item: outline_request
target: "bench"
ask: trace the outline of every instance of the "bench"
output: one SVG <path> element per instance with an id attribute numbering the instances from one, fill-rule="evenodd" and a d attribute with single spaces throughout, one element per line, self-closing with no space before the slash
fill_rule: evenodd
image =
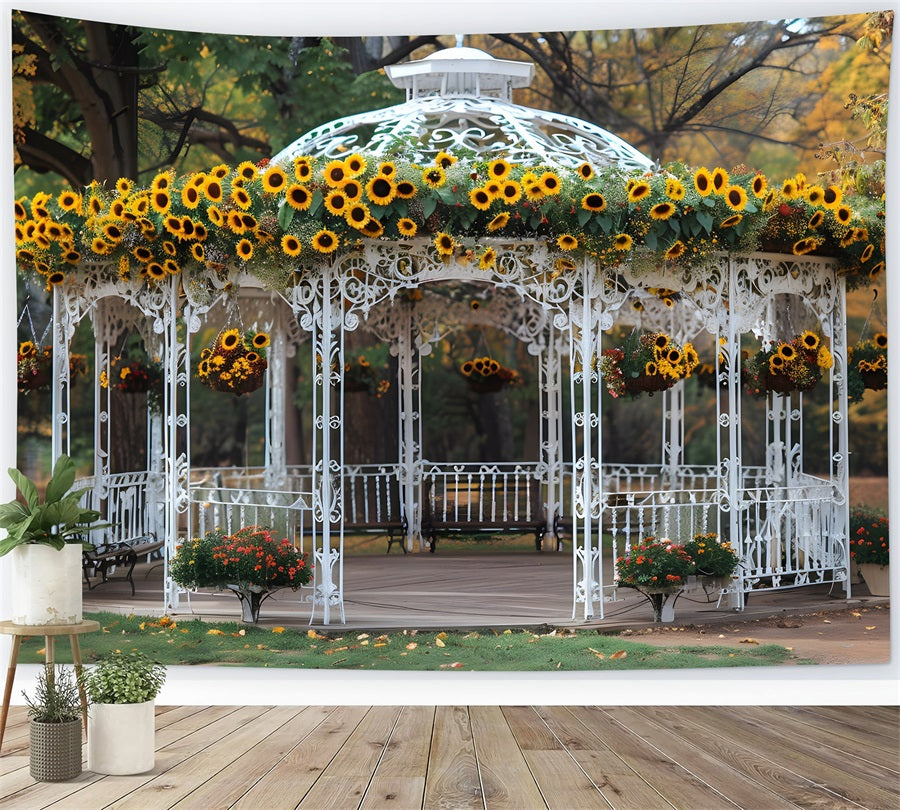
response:
<path id="1" fill-rule="evenodd" d="M 404 541 L 408 533 L 408 521 L 403 508 L 402 495 L 396 474 L 390 468 L 366 469 L 360 468 L 347 468 L 343 481 L 343 529 L 345 534 L 375 534 L 387 536 L 387 553 L 391 552 L 392 544 L 397 543 L 405 555 L 407 551 Z"/>
<path id="2" fill-rule="evenodd" d="M 426 478 L 423 515 L 422 534 L 429 539 L 431 553 L 435 553 L 438 533 L 481 534 L 488 535 L 534 533 L 536 551 L 542 551 L 543 538 L 547 530 L 547 521 L 540 495 L 540 482 L 535 479 L 475 474 L 460 481 L 447 481 L 435 492 L 435 479 Z"/>
<path id="3" fill-rule="evenodd" d="M 95 546 L 90 550 L 83 551 L 83 572 L 88 591 L 111 580 L 110 575 L 119 568 L 125 569 L 124 579 L 130 583 L 132 596 L 136 593 L 133 578 L 133 571 L 139 557 L 151 554 L 162 549 L 164 542 L 149 534 L 123 541 Z M 91 582 L 92 577 L 100 581 Z"/>

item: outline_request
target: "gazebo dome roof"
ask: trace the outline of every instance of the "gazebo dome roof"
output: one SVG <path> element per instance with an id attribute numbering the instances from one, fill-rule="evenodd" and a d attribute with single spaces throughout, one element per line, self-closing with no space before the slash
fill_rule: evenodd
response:
<path id="1" fill-rule="evenodd" d="M 482 50 L 457 46 L 436 52 L 423 59 L 385 68 L 394 85 L 407 89 L 406 103 L 333 120 L 306 133 L 275 156 L 273 162 L 288 161 L 299 155 L 342 157 L 349 151 L 361 150 L 381 155 L 399 146 L 412 150 L 412 160 L 431 163 L 439 152 L 471 151 L 486 159 L 501 157 L 517 163 L 576 166 L 585 161 L 596 167 L 619 165 L 628 170 L 652 168 L 653 161 L 620 138 L 598 126 L 574 117 L 518 105 L 511 102 L 512 88 L 529 86 L 535 71 L 531 63 L 497 59 Z"/>

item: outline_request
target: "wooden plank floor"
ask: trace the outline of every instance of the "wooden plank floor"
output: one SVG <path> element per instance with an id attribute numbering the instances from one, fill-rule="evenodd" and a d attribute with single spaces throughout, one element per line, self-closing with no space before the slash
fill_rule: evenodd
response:
<path id="1" fill-rule="evenodd" d="M 157 707 L 157 764 L 151 773 L 134 776 L 102 776 L 85 771 L 71 782 L 35 783 L 29 775 L 26 709 L 13 706 L 0 763 L 0 806 L 19 810 L 97 808 L 296 808 L 473 808 L 514 810 L 596 808 L 682 808 L 686 810 L 808 808 L 860 808 L 894 810 L 900 806 L 900 707 L 555 707 L 529 706 Z"/>

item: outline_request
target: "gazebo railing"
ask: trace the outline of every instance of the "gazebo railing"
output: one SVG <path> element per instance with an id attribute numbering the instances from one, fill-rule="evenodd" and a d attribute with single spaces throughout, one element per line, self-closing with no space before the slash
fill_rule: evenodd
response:
<path id="1" fill-rule="evenodd" d="M 163 483 L 162 474 L 145 471 L 110 474 L 100 482 L 93 476 L 80 479 L 74 485 L 73 490 L 83 490 L 82 505 L 100 512 L 102 522 L 112 524 L 108 528 L 91 531 L 89 540 L 96 545 L 125 541 L 147 535 L 153 535 L 163 540 L 161 532 L 161 502 L 154 493 L 162 491 Z"/>

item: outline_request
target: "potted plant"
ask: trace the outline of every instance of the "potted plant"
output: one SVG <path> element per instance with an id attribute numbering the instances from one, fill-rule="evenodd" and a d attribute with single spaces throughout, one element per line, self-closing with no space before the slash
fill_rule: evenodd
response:
<path id="1" fill-rule="evenodd" d="M 851 560 L 855 561 L 871 595 L 876 596 L 889 596 L 890 588 L 889 559 L 889 519 L 879 511 L 864 504 L 850 508 L 850 552 Z"/>
<path id="2" fill-rule="evenodd" d="M 104 528 L 110 524 L 95 524 L 100 515 L 97 511 L 83 508 L 79 503 L 83 493 L 71 490 L 75 479 L 75 465 L 68 456 L 62 455 L 56 462 L 42 502 L 36 484 L 15 468 L 10 468 L 9 473 L 24 500 L 15 500 L 0 506 L 0 528 L 7 530 L 7 536 L 0 541 L 0 556 L 11 553 L 13 569 L 12 586 L 13 623 L 25 625 L 68 624 L 80 623 L 82 617 L 82 590 L 81 581 L 82 549 L 91 547 L 83 537 L 89 529 Z"/>
<path id="3" fill-rule="evenodd" d="M 851 403 L 857 403 L 861 401 L 865 390 L 883 390 L 887 385 L 887 347 L 888 341 L 886 333 L 877 333 L 871 340 L 862 341 L 848 351 L 848 369 L 847 380 L 848 398 Z"/>
<path id="4" fill-rule="evenodd" d="M 822 371 L 832 368 L 833 358 L 828 348 L 817 334 L 808 330 L 793 339 L 771 344 L 767 349 L 761 349 L 744 362 L 744 378 L 747 391 L 752 395 L 764 397 L 771 391 L 784 394 L 794 391 L 804 392 L 813 389 L 821 379 Z"/>
<path id="5" fill-rule="evenodd" d="M 609 394 L 616 399 L 626 393 L 635 398 L 643 392 L 651 393 L 669 389 L 681 379 L 689 377 L 699 363 L 699 358 L 692 344 L 687 343 L 682 347 L 664 332 L 635 333 L 626 338 L 624 346 L 603 350 L 600 362 L 600 371 Z"/>
<path id="6" fill-rule="evenodd" d="M 694 574 L 703 590 L 720 590 L 729 586 L 733 575 L 739 563 L 738 557 L 728 541 L 720 541 L 716 533 L 694 534 L 693 539 L 685 544 L 684 548 L 694 562 Z"/>
<path id="7" fill-rule="evenodd" d="M 70 668 L 48 664 L 39 673 L 34 696 L 22 693 L 28 707 L 30 747 L 30 773 L 35 780 L 52 782 L 69 780 L 79 775 L 82 770 L 82 703 L 77 681 Z"/>
<path id="8" fill-rule="evenodd" d="M 644 595 L 652 605 L 656 622 L 674 620 L 674 602 L 695 570 L 695 563 L 683 546 L 664 538 L 660 539 L 650 536 L 630 547 L 627 553 L 618 557 L 616 561 L 617 582 L 619 586 L 631 588 Z"/>
<path id="9" fill-rule="evenodd" d="M 137 774 L 151 770 L 155 763 L 155 700 L 167 676 L 164 666 L 153 662 L 142 653 L 116 651 L 101 660 L 85 674 L 85 686 L 90 702 L 88 721 L 88 769 L 97 773 L 113 775 Z"/>
<path id="10" fill-rule="evenodd" d="M 287 587 L 295 590 L 301 586 L 308 584 L 312 576 L 312 568 L 306 564 L 305 556 L 287 539 L 277 539 L 269 529 L 250 525 L 228 536 L 221 530 L 210 531 L 202 538 L 195 538 L 184 543 L 178 550 L 169 567 L 169 574 L 175 582 L 187 588 L 212 587 L 231 590 L 238 596 L 242 607 L 242 621 L 257 623 L 261 604 L 279 589 Z"/>

